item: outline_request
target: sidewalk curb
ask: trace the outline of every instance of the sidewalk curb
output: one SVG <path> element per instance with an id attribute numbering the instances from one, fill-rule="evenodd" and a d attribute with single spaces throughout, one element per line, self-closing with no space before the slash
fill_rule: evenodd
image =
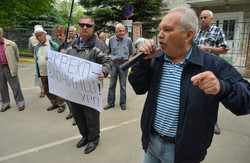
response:
<path id="1" fill-rule="evenodd" d="M 22 62 L 28 62 L 35 63 L 34 59 L 29 59 L 19 58 L 19 61 Z"/>

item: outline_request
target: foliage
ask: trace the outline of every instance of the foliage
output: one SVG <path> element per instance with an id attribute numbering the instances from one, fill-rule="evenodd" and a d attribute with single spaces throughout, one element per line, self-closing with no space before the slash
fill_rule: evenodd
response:
<path id="1" fill-rule="evenodd" d="M 58 15 L 58 11 L 53 7 L 51 11 L 40 16 L 35 19 L 27 21 L 25 25 L 23 22 L 15 22 L 15 25 L 16 29 L 31 29 L 33 30 L 35 25 L 37 25 L 38 24 L 43 26 L 43 28 L 48 29 L 52 29 L 55 24 L 61 24 L 62 20 L 60 19 Z"/>
<path id="2" fill-rule="evenodd" d="M 15 28 L 15 22 L 20 22 L 24 24 L 24 25 L 28 25 L 28 21 L 31 20 L 35 19 L 41 15 L 45 13 L 49 13 L 50 12 L 55 1 L 56 0 L 0 0 L 0 25 L 1 27 L 6 29 Z"/>
<path id="3" fill-rule="evenodd" d="M 62 25 L 65 25 L 63 26 L 68 27 L 68 23 L 71 9 L 72 4 L 72 0 L 71 1 L 70 3 L 69 0 L 65 0 L 61 2 L 58 5 L 58 9 L 59 17 L 62 21 Z M 77 3 L 75 1 L 73 8 L 73 12 L 72 12 L 70 25 L 73 26 L 77 27 L 79 18 L 83 15 L 83 11 Z"/>
<path id="4" fill-rule="evenodd" d="M 161 15 L 160 12 L 160 8 L 162 5 L 162 0 L 129 0 L 131 1 L 125 0 L 101 0 L 103 1 L 95 0 L 80 0 L 80 4 L 86 9 L 87 9 L 86 15 L 90 15 L 95 21 L 96 26 L 96 30 L 101 31 L 111 32 L 115 30 L 114 24 L 118 22 L 122 22 L 120 21 L 127 19 L 123 17 L 122 13 L 122 9 L 126 4 L 130 4 L 134 6 L 134 11 L 132 17 L 129 18 L 129 20 L 133 20 L 133 22 L 138 21 L 142 22 L 144 30 L 150 31 L 152 27 L 153 28 L 157 28 L 159 24 L 160 20 L 154 19 Z"/>

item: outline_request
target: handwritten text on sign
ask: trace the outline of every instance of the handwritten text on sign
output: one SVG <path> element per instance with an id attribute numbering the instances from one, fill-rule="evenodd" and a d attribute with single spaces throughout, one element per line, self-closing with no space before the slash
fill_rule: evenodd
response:
<path id="1" fill-rule="evenodd" d="M 56 95 L 73 102 L 88 106 L 97 110 L 100 112 L 102 111 L 102 81 L 98 81 L 98 77 L 102 72 L 102 65 L 86 60 L 76 57 L 70 55 L 48 50 L 47 55 L 48 53 L 47 68 L 49 84 L 49 92 Z"/>

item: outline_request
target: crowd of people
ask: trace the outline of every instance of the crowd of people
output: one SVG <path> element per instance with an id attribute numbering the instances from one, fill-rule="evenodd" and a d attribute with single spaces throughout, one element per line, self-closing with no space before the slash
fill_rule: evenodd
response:
<path id="1" fill-rule="evenodd" d="M 53 41 L 41 25 L 35 25 L 33 35 L 29 40 L 29 50 L 34 55 L 35 63 L 35 81 L 41 89 L 40 98 L 47 96 L 51 104 L 47 111 L 57 109 L 58 114 L 64 112 L 67 104 L 70 111 L 66 119 L 74 118 L 77 126 L 82 137 L 76 145 L 77 149 L 87 145 L 84 151 L 85 155 L 95 150 L 100 141 L 100 112 L 88 106 L 73 102 L 50 93 L 49 89 L 46 62 L 48 49 L 85 59 L 102 65 L 102 74 L 97 77 L 101 81 L 110 74 L 107 104 L 103 109 L 107 110 L 115 107 L 116 89 L 116 84 L 119 76 L 120 88 L 120 98 L 119 103 L 121 110 L 126 110 L 126 89 L 127 77 L 136 94 L 148 94 L 142 113 L 141 121 L 143 154 L 142 163 L 161 162 L 177 163 L 186 162 L 200 162 L 205 159 L 208 148 L 211 144 L 214 131 L 218 134 L 220 133 L 217 123 L 218 111 L 220 102 L 235 115 L 244 115 L 250 113 L 250 85 L 236 69 L 218 55 L 225 54 L 229 49 L 227 41 L 222 29 L 212 25 L 213 15 L 208 9 L 201 12 L 200 19 L 201 30 L 198 30 L 198 18 L 193 9 L 186 7 L 177 7 L 172 9 L 163 17 L 159 26 L 160 30 L 158 36 L 160 48 L 152 49 L 156 42 L 149 39 L 148 33 L 144 32 L 143 37 L 133 41 L 126 34 L 126 27 L 120 23 L 116 25 L 115 34 L 109 38 L 107 34 L 102 31 L 99 35 L 94 32 L 95 26 L 94 20 L 90 16 L 84 15 L 78 21 L 78 35 L 76 28 L 72 26 L 69 29 L 69 37 L 66 39 L 67 33 L 66 28 L 62 25 L 55 25 L 52 31 L 61 43 L 60 45 Z M 10 108 L 10 102 L 7 81 L 10 85 L 19 111 L 26 109 L 17 73 L 18 49 L 14 42 L 3 38 L 3 29 L 0 28 L 0 89 L 2 108 L 0 112 L 4 112 Z M 131 72 L 128 77 L 128 70 L 122 71 L 119 67 L 140 52 L 148 55 L 132 66 Z M 209 39 L 214 41 L 206 41 Z"/>

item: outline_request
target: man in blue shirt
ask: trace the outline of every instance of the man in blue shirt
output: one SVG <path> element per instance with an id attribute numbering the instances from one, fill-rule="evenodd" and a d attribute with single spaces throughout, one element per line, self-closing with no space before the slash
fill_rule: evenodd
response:
<path id="1" fill-rule="evenodd" d="M 160 46 L 162 50 L 157 49 L 152 53 L 152 46 L 156 43 L 153 41 L 148 42 L 140 47 L 140 51 L 148 55 L 141 61 L 133 65 L 131 73 L 129 75 L 129 81 L 137 95 L 147 93 L 147 96 L 141 118 L 142 140 L 142 144 L 144 151 L 142 163 L 162 162 L 173 163 L 197 163 L 202 161 L 205 157 L 208 149 L 212 142 L 214 129 L 218 114 L 219 102 L 236 115 L 250 114 L 250 85 L 240 74 L 237 70 L 223 59 L 218 56 L 199 49 L 197 45 L 193 43 L 193 39 L 198 29 L 198 19 L 193 9 L 186 7 L 178 7 L 170 10 L 168 14 L 164 16 L 159 26 L 160 31 L 158 35 Z"/>
<path id="2" fill-rule="evenodd" d="M 118 24 L 116 27 L 116 35 L 112 36 L 109 41 L 109 49 L 111 53 L 112 65 L 112 67 L 110 75 L 110 80 L 108 96 L 108 104 L 104 107 L 104 111 L 115 106 L 115 92 L 116 88 L 117 78 L 119 75 L 120 85 L 120 106 L 122 110 L 126 110 L 126 86 L 128 70 L 122 71 L 120 68 L 121 65 L 126 62 L 132 57 L 133 57 L 134 51 L 131 39 L 125 35 L 125 26 L 122 24 Z"/>

